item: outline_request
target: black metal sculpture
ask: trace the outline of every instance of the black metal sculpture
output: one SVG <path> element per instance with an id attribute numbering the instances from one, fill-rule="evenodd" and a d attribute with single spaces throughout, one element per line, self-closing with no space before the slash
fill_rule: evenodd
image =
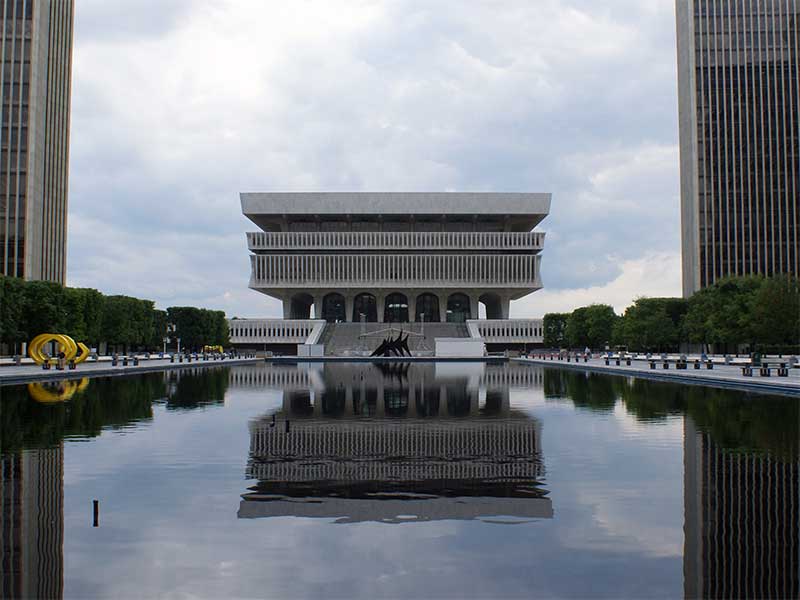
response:
<path id="1" fill-rule="evenodd" d="M 408 345 L 408 334 L 403 338 L 403 332 L 401 331 L 396 339 L 392 339 L 390 336 L 385 339 L 371 355 L 371 357 L 394 357 L 412 356 L 411 352 Z"/>

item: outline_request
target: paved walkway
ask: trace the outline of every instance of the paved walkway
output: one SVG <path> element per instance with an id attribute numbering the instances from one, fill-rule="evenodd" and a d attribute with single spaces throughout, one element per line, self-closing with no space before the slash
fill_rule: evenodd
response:
<path id="1" fill-rule="evenodd" d="M 190 363 L 186 361 L 181 363 L 177 360 L 172 364 L 168 358 L 164 359 L 153 358 L 148 360 L 140 359 L 138 366 L 133 366 L 132 361 L 128 361 L 128 366 L 122 366 L 121 359 L 116 367 L 111 366 L 111 360 L 102 360 L 98 362 L 88 361 L 78 365 L 76 369 L 59 371 L 53 367 L 49 370 L 43 370 L 40 366 L 29 364 L 24 364 L 20 366 L 0 366 L 0 385 L 5 385 L 25 383 L 40 381 L 47 381 L 116 375 L 126 375 L 180 368 L 213 367 L 247 364 L 252 364 L 263 360 L 263 358 L 243 358 L 219 360 L 194 360 Z"/>
<path id="2" fill-rule="evenodd" d="M 730 387 L 765 393 L 774 393 L 800 396 L 800 369 L 789 369 L 789 377 L 777 377 L 777 371 L 773 369 L 770 377 L 760 377 L 758 370 L 754 368 L 752 377 L 743 376 L 741 366 L 730 366 L 715 364 L 713 370 L 709 370 L 703 365 L 701 370 L 695 370 L 692 364 L 685 370 L 676 370 L 674 362 L 669 364 L 669 369 L 664 371 L 662 361 L 656 361 L 656 369 L 652 370 L 648 361 L 635 359 L 629 367 L 622 360 L 617 367 L 613 358 L 607 367 L 603 358 L 594 358 L 585 363 L 581 359 L 579 363 L 555 360 L 532 358 L 511 359 L 516 362 L 576 370 L 599 372 L 621 375 L 716 387 Z"/>

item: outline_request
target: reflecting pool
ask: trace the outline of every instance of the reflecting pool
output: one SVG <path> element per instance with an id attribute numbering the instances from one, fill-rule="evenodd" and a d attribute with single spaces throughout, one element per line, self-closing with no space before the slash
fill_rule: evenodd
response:
<path id="1" fill-rule="evenodd" d="M 0 597 L 150 597 L 164 595 L 212 597 L 700 597 L 800 597 L 800 399 L 502 363 L 317 363 L 208 368 L 40 385 L 0 387 L 2 478 Z"/>

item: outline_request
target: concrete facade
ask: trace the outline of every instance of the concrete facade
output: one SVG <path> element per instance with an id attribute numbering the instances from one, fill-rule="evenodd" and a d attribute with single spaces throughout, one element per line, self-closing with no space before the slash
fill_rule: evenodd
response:
<path id="1" fill-rule="evenodd" d="M 683 287 L 685 297 L 723 277 L 757 274 L 800 274 L 800 119 L 797 112 L 800 101 L 799 32 L 800 0 L 745 1 L 741 0 L 676 0 L 679 94 Z"/>
<path id="2" fill-rule="evenodd" d="M 363 317 L 366 322 L 464 322 L 479 316 L 479 302 L 484 304 L 487 318 L 508 319 L 510 302 L 541 288 L 540 264 L 545 234 L 531 230 L 549 214 L 550 194 L 430 193 L 242 193 L 242 212 L 263 230 L 247 234 L 252 268 L 250 287 L 283 301 L 284 319 L 320 318 L 330 322 L 357 322 Z"/>
<path id="3" fill-rule="evenodd" d="M 0 5 L 2 21 L 2 71 L 0 81 L 3 92 L 0 138 L 0 275 L 65 282 L 72 51 L 74 0 L 9 0 Z"/>

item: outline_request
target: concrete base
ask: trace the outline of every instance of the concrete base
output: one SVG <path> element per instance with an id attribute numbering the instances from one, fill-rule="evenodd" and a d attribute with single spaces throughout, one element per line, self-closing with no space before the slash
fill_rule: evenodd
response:
<path id="1" fill-rule="evenodd" d="M 485 345 L 483 341 L 470 338 L 436 338 L 435 343 L 435 357 L 453 357 L 482 358 L 485 354 Z"/>

